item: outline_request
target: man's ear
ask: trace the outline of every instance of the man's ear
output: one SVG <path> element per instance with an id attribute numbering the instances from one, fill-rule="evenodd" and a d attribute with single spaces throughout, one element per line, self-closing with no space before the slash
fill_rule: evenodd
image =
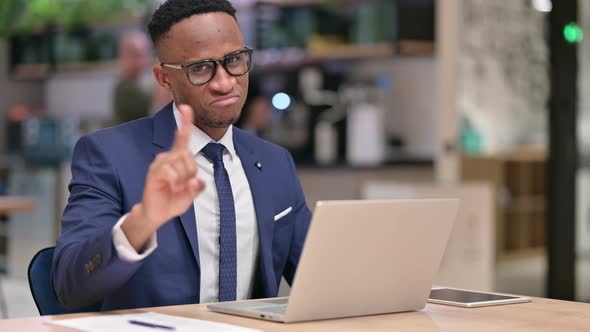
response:
<path id="1" fill-rule="evenodd" d="M 163 87 L 167 89 L 168 91 L 172 92 L 172 87 L 167 72 L 163 69 L 161 65 L 157 65 L 153 67 L 153 73 L 154 77 L 158 83 L 159 84 Z"/>

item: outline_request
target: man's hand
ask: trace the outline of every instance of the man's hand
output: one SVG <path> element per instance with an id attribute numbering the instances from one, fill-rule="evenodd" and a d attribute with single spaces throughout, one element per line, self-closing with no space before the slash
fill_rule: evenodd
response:
<path id="1" fill-rule="evenodd" d="M 187 105 L 180 105 L 178 109 L 182 115 L 182 123 L 177 133 L 172 147 L 170 151 L 158 154 L 150 166 L 147 175 L 142 201 L 134 206 L 126 221 L 122 224 L 122 229 L 131 245 L 139 252 L 157 229 L 171 219 L 185 212 L 192 204 L 194 200 L 202 191 L 205 185 L 203 181 L 197 177 L 197 164 L 189 148 L 189 142 L 193 120 L 193 109 Z"/>

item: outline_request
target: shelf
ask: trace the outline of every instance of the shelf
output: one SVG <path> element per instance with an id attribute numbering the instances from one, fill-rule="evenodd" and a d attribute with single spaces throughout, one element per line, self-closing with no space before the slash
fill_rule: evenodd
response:
<path id="1" fill-rule="evenodd" d="M 502 157 L 507 160 L 513 162 L 538 162 L 542 163 L 547 161 L 547 155 L 546 148 L 540 147 L 530 146 L 532 147 L 524 147 L 516 149 L 508 153 L 505 153 Z"/>
<path id="2" fill-rule="evenodd" d="M 316 162 L 296 162 L 297 169 L 325 171 L 343 170 L 358 171 L 372 171 L 387 170 L 398 167 L 402 168 L 405 167 L 428 168 L 432 168 L 434 163 L 433 159 L 429 157 L 412 156 L 408 155 L 406 156 L 402 156 L 386 160 L 378 165 L 353 165 L 344 161 L 340 161 L 329 164 L 320 164 Z"/>
<path id="3" fill-rule="evenodd" d="M 535 196 L 517 196 L 511 199 L 508 204 L 506 208 L 507 212 L 514 213 L 526 213 L 545 212 L 545 196 L 541 195 Z"/>
<path id="4" fill-rule="evenodd" d="M 434 55 L 435 51 L 435 43 L 431 41 L 407 40 L 400 40 L 397 45 L 397 54 L 400 55 L 414 56 L 415 55 Z"/>
<path id="5" fill-rule="evenodd" d="M 20 212 L 32 212 L 35 208 L 35 203 L 34 199 L 30 198 L 13 196 L 0 196 L 0 213 L 2 214 Z"/>
<path id="6" fill-rule="evenodd" d="M 117 60 L 110 60 L 108 61 L 82 62 L 61 63 L 56 65 L 53 69 L 49 64 L 22 64 L 14 66 L 13 78 L 18 80 L 39 79 L 46 79 L 53 73 L 67 72 L 84 71 L 100 71 L 110 69 L 115 69 L 117 65 Z"/>
<path id="7" fill-rule="evenodd" d="M 22 64 L 14 67 L 12 76 L 16 79 L 41 79 L 45 78 L 49 75 L 50 71 L 50 64 Z"/>
<path id="8" fill-rule="evenodd" d="M 517 262 L 523 260 L 529 260 L 532 258 L 541 258 L 546 256 L 546 248 L 543 246 L 538 246 L 522 249 L 516 249 L 504 251 L 498 254 L 497 261 L 500 262 Z"/>
<path id="9" fill-rule="evenodd" d="M 260 1 L 256 1 L 256 5 L 263 6 L 286 7 L 299 7 L 322 4 L 327 2 L 324 0 L 262 0 Z"/>
<path id="10" fill-rule="evenodd" d="M 369 60 L 373 60 L 391 58 L 397 56 L 416 56 L 425 55 L 432 56 L 434 53 L 434 42 L 424 41 L 401 40 L 397 45 L 389 43 L 382 43 L 370 45 L 340 45 L 318 50 L 305 51 L 297 49 L 277 50 L 264 50 L 256 51 L 255 55 L 256 67 L 262 70 L 276 70 L 296 68 L 303 65 L 318 64 L 325 62 L 332 61 Z"/>
<path id="11" fill-rule="evenodd" d="M 546 202 L 545 165 L 546 154 L 544 148 L 532 147 L 524 147 L 492 155 L 472 156 L 463 156 L 461 166 L 462 180 L 473 181 L 471 180 L 486 181 L 494 186 L 498 192 L 496 200 L 496 254 L 499 260 L 510 258 L 517 258 L 531 254 L 535 255 L 542 251 L 546 242 L 546 235 L 545 221 L 547 209 Z"/>
<path id="12" fill-rule="evenodd" d="M 331 6 L 340 6 L 341 4 L 360 3 L 365 0 L 337 0 L 339 1 L 331 0 L 258 0 L 260 1 L 255 1 L 255 5 L 260 6 L 269 6 L 281 8 L 292 8 L 310 6 L 324 5 Z"/>
<path id="13" fill-rule="evenodd" d="M 307 53 L 307 60 L 311 62 L 316 62 L 336 60 L 346 60 L 371 59 L 389 57 L 393 56 L 395 53 L 393 45 L 389 43 L 380 43 L 382 44 L 366 45 L 347 45 L 335 46 L 320 50 L 313 50 Z"/>
<path id="14" fill-rule="evenodd" d="M 547 152 L 545 147 L 537 146 L 524 146 L 522 147 L 515 148 L 509 151 L 494 154 L 476 155 L 477 156 L 464 155 L 465 158 L 471 158 L 480 159 L 484 158 L 513 162 L 547 162 Z"/>
<path id="15" fill-rule="evenodd" d="M 117 60 L 110 60 L 106 61 L 84 62 L 80 62 L 62 63 L 56 65 L 56 72 L 79 71 L 89 71 L 102 70 L 116 68 L 117 64 Z"/>
<path id="16" fill-rule="evenodd" d="M 282 50 L 257 50 L 254 57 L 255 61 L 255 68 L 262 70 L 277 70 L 295 68 L 303 65 L 318 64 L 325 62 L 334 61 L 372 60 L 390 58 L 396 56 L 408 56 L 433 55 L 434 49 L 434 42 L 424 41 L 402 40 L 395 45 L 388 43 L 382 43 L 370 45 L 340 45 L 318 50 L 306 51 L 298 49 Z M 107 61 L 62 63 L 56 65 L 54 70 L 49 64 L 21 64 L 14 67 L 13 78 L 18 79 L 44 79 L 54 72 L 95 71 L 117 68 L 117 60 L 109 60 Z M 263 59 L 261 64 L 257 59 Z"/>
<path id="17" fill-rule="evenodd" d="M 139 27 L 145 24 L 144 19 L 141 15 L 134 15 L 127 13 L 125 14 L 120 14 L 110 18 L 103 20 L 99 20 L 88 22 L 88 26 L 94 29 L 102 29 L 117 28 L 132 27 L 134 28 Z"/>

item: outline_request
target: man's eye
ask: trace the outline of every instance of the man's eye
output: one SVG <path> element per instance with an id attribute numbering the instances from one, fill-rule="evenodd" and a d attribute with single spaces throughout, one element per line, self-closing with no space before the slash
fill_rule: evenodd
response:
<path id="1" fill-rule="evenodd" d="M 237 55 L 235 56 L 231 56 L 227 58 L 226 59 L 226 63 L 230 64 L 241 60 L 241 57 Z"/>
<path id="2" fill-rule="evenodd" d="M 210 64 L 204 63 L 206 64 L 197 64 L 193 66 L 192 66 L 191 70 L 194 72 L 199 73 L 197 72 L 202 72 L 210 70 L 211 68 Z"/>

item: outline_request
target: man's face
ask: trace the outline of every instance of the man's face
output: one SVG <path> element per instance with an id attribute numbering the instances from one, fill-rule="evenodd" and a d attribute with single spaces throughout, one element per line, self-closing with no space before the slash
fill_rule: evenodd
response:
<path id="1" fill-rule="evenodd" d="M 156 75 L 160 83 L 167 83 L 176 103 L 191 105 L 195 113 L 195 124 L 200 127 L 219 128 L 225 128 L 232 124 L 238 119 L 247 95 L 248 85 L 248 74 L 236 77 L 228 74 L 222 65 L 218 65 L 216 74 L 212 80 L 206 84 L 197 86 L 190 83 L 184 71 L 164 66 L 162 75 Z M 238 25 L 233 17 L 225 13 L 216 12 L 204 14 L 194 15 L 175 24 L 170 30 L 160 41 L 157 48 L 161 63 L 184 64 L 200 60 L 219 59 L 230 53 L 244 49 L 243 38 Z"/>

